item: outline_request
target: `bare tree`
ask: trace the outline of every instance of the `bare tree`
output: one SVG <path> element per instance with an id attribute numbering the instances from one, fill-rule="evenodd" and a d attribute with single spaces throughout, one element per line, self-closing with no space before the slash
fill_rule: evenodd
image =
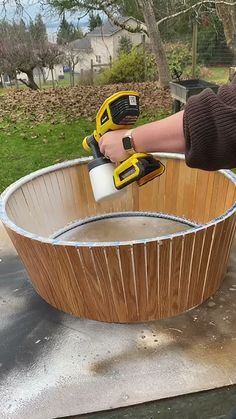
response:
<path id="1" fill-rule="evenodd" d="M 8 74 L 11 78 L 14 74 L 15 77 L 17 73 L 23 72 L 28 76 L 28 81 L 22 79 L 21 81 L 25 84 L 32 89 L 38 89 L 38 87 L 34 80 L 33 70 L 39 63 L 37 53 L 33 45 L 33 41 L 28 30 L 22 20 L 19 24 L 14 23 L 12 24 L 2 23 L 0 30 L 0 61 L 1 65 L 4 69 L 4 72 Z"/>
<path id="2" fill-rule="evenodd" d="M 54 68 L 56 64 L 63 62 L 64 58 L 64 53 L 61 48 L 54 44 L 50 43 L 47 41 L 45 42 L 40 44 L 39 47 L 38 52 L 38 56 L 39 58 L 41 71 L 43 72 L 43 68 L 47 67 L 50 70 L 52 78 L 53 88 L 55 88 Z"/>
<path id="3" fill-rule="evenodd" d="M 70 70 L 70 75 L 71 85 L 74 86 L 75 84 L 75 68 L 76 66 L 79 62 L 81 58 L 79 54 L 79 51 L 74 48 L 73 45 L 73 41 L 71 44 L 67 44 L 64 50 L 66 52 L 64 52 L 66 63 L 68 66 Z"/>
<path id="4" fill-rule="evenodd" d="M 23 73 L 27 75 L 27 80 L 20 78 L 20 81 L 31 89 L 36 90 L 39 88 L 34 79 L 34 69 L 37 68 L 43 69 L 43 67 L 48 67 L 51 71 L 53 77 L 53 66 L 62 60 L 62 54 L 57 45 L 50 44 L 44 35 L 44 37 L 39 37 L 37 33 L 33 36 L 30 28 L 25 25 L 23 21 L 19 23 L 8 24 L 4 22 L 0 27 L 0 66 L 3 70 L 2 71 L 11 77 L 16 79 L 18 73 Z"/>
<path id="5" fill-rule="evenodd" d="M 225 36 L 227 43 L 227 44 L 233 52 L 234 60 L 234 64 L 236 67 L 236 7 L 235 2 L 232 1 L 227 3 L 232 3 L 232 5 L 226 4 L 220 4 L 216 5 L 216 9 L 219 17 L 221 20 L 223 24 Z"/>
<path id="6" fill-rule="evenodd" d="M 143 11 L 144 18 L 146 26 L 147 26 L 150 39 L 151 46 L 157 63 L 159 74 L 159 83 L 161 87 L 168 87 L 170 78 L 169 69 L 166 55 L 165 50 L 163 45 L 159 28 L 156 23 L 154 8 L 153 1 L 151 0 L 138 0 L 138 2 Z"/>

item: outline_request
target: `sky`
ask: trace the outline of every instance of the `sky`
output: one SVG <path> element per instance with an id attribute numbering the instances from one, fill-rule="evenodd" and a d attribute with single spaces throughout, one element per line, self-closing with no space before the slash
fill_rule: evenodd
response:
<path id="1" fill-rule="evenodd" d="M 56 12 L 50 11 L 48 7 L 41 7 L 38 1 L 34 0 L 20 0 L 24 10 L 21 11 L 23 17 L 25 21 L 30 21 L 30 19 L 34 19 L 36 15 L 40 13 L 42 16 L 43 20 L 46 25 L 48 33 L 52 35 L 56 33 L 60 22 L 60 18 Z M 15 5 L 14 0 L 9 0 L 6 10 L 0 9 L 0 19 L 6 18 L 9 20 L 16 19 L 16 9 Z M 77 25 L 79 15 L 75 16 L 75 15 L 68 14 L 66 17 L 68 21 L 72 22 Z M 87 17 L 80 19 L 79 24 L 82 28 L 86 29 L 87 21 Z"/>

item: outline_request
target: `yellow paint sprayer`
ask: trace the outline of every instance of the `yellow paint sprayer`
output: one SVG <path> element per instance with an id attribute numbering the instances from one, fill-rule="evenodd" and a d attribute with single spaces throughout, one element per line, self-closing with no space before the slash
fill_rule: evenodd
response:
<path id="1" fill-rule="evenodd" d="M 125 187 L 135 181 L 141 186 L 149 181 L 162 174 L 165 169 L 162 163 L 156 159 L 150 154 L 140 153 L 136 153 L 132 146 L 132 138 L 128 131 L 132 128 L 139 115 L 139 93 L 135 91 L 120 91 L 106 99 L 96 115 L 96 127 L 92 135 L 86 137 L 83 141 L 83 146 L 85 150 L 92 151 L 93 159 L 89 162 L 88 167 L 95 200 L 98 202 L 116 194 Z M 123 139 L 124 150 L 132 155 L 117 166 L 101 153 L 98 144 L 101 137 L 107 132 L 119 129 L 127 129 L 127 133 Z"/>

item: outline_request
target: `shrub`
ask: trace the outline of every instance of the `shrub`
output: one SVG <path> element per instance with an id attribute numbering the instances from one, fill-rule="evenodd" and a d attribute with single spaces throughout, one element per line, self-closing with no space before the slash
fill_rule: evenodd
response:
<path id="1" fill-rule="evenodd" d="M 157 67 L 154 58 L 152 54 L 148 52 L 144 52 L 141 48 L 133 48 L 131 52 L 127 54 L 123 52 L 119 57 L 113 64 L 111 68 L 105 70 L 99 75 L 98 80 L 101 84 L 120 83 L 135 82 L 152 81 L 157 79 Z"/>
<path id="2" fill-rule="evenodd" d="M 188 68 L 191 64 L 192 62 L 192 58 L 191 49 L 189 44 L 182 44 L 178 43 L 180 44 L 167 44 L 166 47 L 167 60 L 168 60 L 170 71 L 171 76 L 174 77 L 176 72 L 183 74 Z"/>
<path id="3" fill-rule="evenodd" d="M 109 69 L 103 70 L 98 77 L 97 82 L 102 84 L 134 82 L 153 81 L 158 79 L 158 71 L 155 59 L 152 53 L 148 51 L 143 52 L 143 48 L 137 47 L 132 49 L 130 53 L 122 53 Z M 165 48 L 170 69 L 171 76 L 174 77 L 174 70 L 183 73 L 185 78 L 191 71 L 189 68 L 192 61 L 191 48 L 189 44 L 180 43 L 176 44 L 166 44 Z"/>

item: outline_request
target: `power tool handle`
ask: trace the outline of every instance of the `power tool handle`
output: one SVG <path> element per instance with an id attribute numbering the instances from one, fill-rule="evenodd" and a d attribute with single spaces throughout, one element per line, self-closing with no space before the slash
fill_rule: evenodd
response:
<path id="1" fill-rule="evenodd" d="M 94 135 L 89 135 L 91 136 L 87 137 L 87 143 L 90 148 L 92 152 L 93 158 L 99 158 L 104 157 L 100 150 L 98 143 L 95 138 Z"/>

